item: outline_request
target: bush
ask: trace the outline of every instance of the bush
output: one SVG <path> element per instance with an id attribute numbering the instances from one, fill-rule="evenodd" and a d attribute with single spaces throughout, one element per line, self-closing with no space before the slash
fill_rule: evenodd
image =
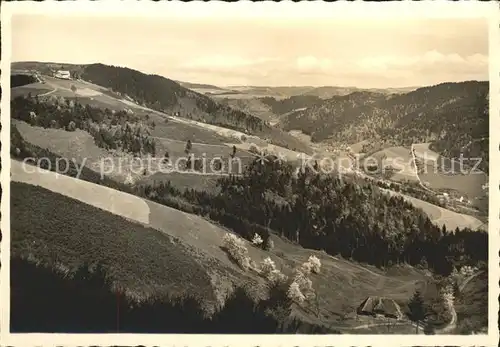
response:
<path id="1" fill-rule="evenodd" d="M 270 272 L 268 279 L 271 283 L 273 285 L 280 285 L 285 284 L 288 279 L 289 278 L 278 270 L 276 269 Z"/>
<path id="2" fill-rule="evenodd" d="M 314 290 L 312 286 L 312 282 L 305 274 L 300 271 L 296 271 L 296 275 L 295 275 L 293 283 L 297 284 L 300 290 L 307 299 L 311 299 L 315 297 L 315 295 Z"/>
<path id="3" fill-rule="evenodd" d="M 469 266 L 465 265 L 467 266 L 463 266 L 460 270 L 461 275 L 465 276 L 463 277 L 468 277 L 473 275 L 478 269 L 475 267 Z"/>
<path id="4" fill-rule="evenodd" d="M 308 260 L 308 262 L 311 266 L 311 270 L 312 272 L 317 274 L 320 272 L 321 264 L 320 259 L 313 255 L 311 255 Z"/>
<path id="5" fill-rule="evenodd" d="M 263 242 L 263 241 L 259 234 L 255 233 L 253 238 L 252 240 L 252 244 L 257 245 L 255 246 L 260 246 Z"/>
<path id="6" fill-rule="evenodd" d="M 298 283 L 294 282 L 292 282 L 287 292 L 287 297 L 292 300 L 298 301 L 300 303 L 304 302 L 305 298 L 305 297 L 300 290 Z"/>
<path id="7" fill-rule="evenodd" d="M 270 257 L 266 257 L 261 263 L 260 270 L 262 275 L 271 282 L 272 285 L 279 285 L 283 283 L 288 279 L 287 276 L 282 273 L 277 269 L 274 262 Z"/>
<path id="8" fill-rule="evenodd" d="M 227 251 L 232 258 L 245 270 L 247 270 L 251 267 L 250 263 L 250 259 L 248 255 L 248 251 L 244 244 L 243 240 L 235 235 L 230 233 L 226 233 L 223 238 L 223 246 Z"/>
<path id="9" fill-rule="evenodd" d="M 271 272 L 277 269 L 276 268 L 274 261 L 269 257 L 266 257 L 261 263 L 261 272 L 264 276 L 268 277 Z"/>
<path id="10" fill-rule="evenodd" d="M 311 263 L 308 262 L 304 262 L 296 272 L 296 276 L 300 276 L 301 274 L 306 276 L 310 274 L 312 271 L 312 267 Z"/>

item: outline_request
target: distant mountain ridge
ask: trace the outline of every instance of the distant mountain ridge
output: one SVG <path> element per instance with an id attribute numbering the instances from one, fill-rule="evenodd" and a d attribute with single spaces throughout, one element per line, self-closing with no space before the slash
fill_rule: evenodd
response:
<path id="1" fill-rule="evenodd" d="M 467 81 L 456 83 L 443 83 L 433 86 L 419 88 L 409 93 L 393 95 L 365 91 L 357 92 L 344 96 L 337 96 L 286 115 L 282 121 L 285 130 L 300 130 L 311 136 L 313 141 L 318 142 L 328 140 L 333 142 L 354 143 L 368 139 L 380 139 L 384 141 L 392 141 L 393 145 L 409 145 L 415 142 L 437 142 L 440 152 L 457 154 L 467 144 L 481 138 L 487 138 L 489 134 L 489 112 L 488 108 L 489 92 L 489 82 Z M 475 146 L 474 152 L 478 151 L 487 156 L 487 143 L 479 148 Z"/>
<path id="2" fill-rule="evenodd" d="M 222 91 L 226 89 L 214 85 L 206 84 L 195 83 L 179 81 L 180 80 L 174 80 L 182 86 L 189 89 L 211 89 L 220 90 Z"/>

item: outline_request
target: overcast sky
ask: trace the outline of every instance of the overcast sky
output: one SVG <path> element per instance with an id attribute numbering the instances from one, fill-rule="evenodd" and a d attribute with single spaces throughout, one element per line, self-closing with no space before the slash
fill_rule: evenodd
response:
<path id="1" fill-rule="evenodd" d="M 311 85 L 316 86 L 327 85 L 369 87 L 396 87 L 430 85 L 447 81 L 488 80 L 488 22 L 483 19 L 437 19 L 415 20 L 406 18 L 398 21 L 388 19 L 378 20 L 300 19 L 240 18 L 236 20 L 208 18 L 159 19 L 105 18 L 17 15 L 12 20 L 12 61 L 43 61 L 77 63 L 101 63 L 123 66 L 179 80 L 220 85 Z"/>

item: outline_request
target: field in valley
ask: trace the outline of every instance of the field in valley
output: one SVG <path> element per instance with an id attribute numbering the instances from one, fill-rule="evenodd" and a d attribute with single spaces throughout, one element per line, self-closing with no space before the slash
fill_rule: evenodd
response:
<path id="1" fill-rule="evenodd" d="M 455 212 L 441 207 L 416 198 L 384 189 L 387 193 L 404 197 L 404 199 L 412 203 L 415 207 L 420 208 L 425 212 L 434 224 L 441 226 L 446 225 L 447 230 L 454 230 L 456 227 L 463 228 L 467 227 L 473 229 L 482 229 L 487 230 L 487 224 L 472 216 Z"/>
<path id="2" fill-rule="evenodd" d="M 415 169 L 412 156 L 409 148 L 399 147 L 389 147 L 370 155 L 374 162 L 379 162 L 383 157 L 382 164 L 384 168 L 391 167 L 396 170 L 387 178 L 397 182 L 403 181 L 418 182 L 418 178 Z M 366 164 L 371 164 L 368 160 Z"/>
<path id="3" fill-rule="evenodd" d="M 417 165 L 419 168 L 419 177 L 424 185 L 437 192 L 446 192 L 452 194 L 457 198 L 463 197 L 469 199 L 473 205 L 487 211 L 487 191 L 482 188 L 488 181 L 488 177 L 484 172 L 467 170 L 464 167 L 464 172 L 460 172 L 460 163 L 441 156 L 437 153 L 429 149 L 429 143 L 414 145 L 415 155 L 421 160 L 417 160 Z"/>
<path id="4" fill-rule="evenodd" d="M 176 294 L 189 291 L 201 295 L 208 301 L 221 301 L 226 293 L 231 290 L 229 282 L 236 286 L 251 281 L 256 289 L 265 284 L 265 280 L 251 271 L 245 272 L 233 263 L 221 248 L 223 236 L 227 231 L 199 217 L 134 197 L 128 204 L 116 205 L 114 210 L 107 206 L 102 206 L 100 201 L 110 201 L 98 197 L 108 194 L 106 187 L 96 186 L 91 189 L 93 194 L 88 193 L 80 181 L 72 179 L 63 181 L 54 173 L 37 174 L 27 179 L 25 173 L 19 173 L 14 163 L 12 175 L 12 208 L 13 252 L 26 256 L 30 254 L 47 262 L 55 251 L 61 263 L 71 267 L 84 260 L 103 260 L 112 270 L 114 280 L 127 286 L 132 293 L 140 295 L 156 290 Z M 347 329 L 364 323 L 354 318 L 338 322 L 346 314 L 351 313 L 369 295 L 382 295 L 392 298 L 401 304 L 405 303 L 417 287 L 431 295 L 429 280 L 423 272 L 404 266 L 392 269 L 387 273 L 371 266 L 364 266 L 319 252 L 305 249 L 274 236 L 275 248 L 269 252 L 246 243 L 251 258 L 257 263 L 269 256 L 283 272 L 290 275 L 293 269 L 314 253 L 322 262 L 321 273 L 310 275 L 314 287 L 318 294 L 320 313 L 319 317 L 311 313 L 316 311 L 315 307 L 295 308 L 296 314 L 311 322 L 336 326 L 340 329 Z M 117 200 L 125 200 L 128 194 L 117 193 Z M 143 218 L 147 212 L 148 220 Z"/>

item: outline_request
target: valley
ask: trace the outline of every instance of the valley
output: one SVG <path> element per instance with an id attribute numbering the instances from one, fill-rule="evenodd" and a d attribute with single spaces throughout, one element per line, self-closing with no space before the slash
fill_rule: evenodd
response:
<path id="1" fill-rule="evenodd" d="M 396 133 L 411 134 L 409 114 L 424 112 L 443 100 L 417 107 L 413 103 L 420 91 L 375 91 L 341 90 L 319 92 L 319 88 L 231 88 L 246 97 L 237 98 L 221 87 L 176 82 L 162 77 L 142 74 L 138 71 L 99 64 L 85 65 L 53 64 L 70 70 L 75 79 L 61 80 L 50 76 L 50 63 L 15 63 L 14 68 L 35 70 L 43 81 L 12 87 L 12 158 L 11 163 L 13 255 L 74 269 L 88 261 L 101 261 L 116 286 L 126 288 L 127 296 L 140 298 L 157 295 L 175 296 L 185 292 L 199 297 L 204 311 L 216 313 L 238 287 L 253 287 L 257 301 L 266 300 L 269 284 L 259 267 L 268 256 L 279 271 L 292 279 L 295 272 L 312 254 L 321 261 L 321 273 L 310 273 L 315 298 L 290 302 L 291 312 L 279 322 L 284 326 L 297 324 L 332 333 L 414 333 L 415 325 L 406 316 L 406 304 L 417 290 L 432 305 L 436 330 L 450 323 L 439 316 L 445 310 L 439 292 L 447 285 L 433 274 L 445 277 L 456 267 L 485 262 L 484 243 L 487 238 L 487 201 L 483 187 L 488 181 L 488 175 L 448 175 L 442 172 L 422 173 L 422 156 L 434 161 L 444 156 L 432 150 L 421 131 L 428 123 L 415 125 L 417 133 L 408 138 Z M 405 313 L 397 321 L 380 314 L 359 314 L 360 303 L 373 295 L 392 299 Z M 241 267 L 224 250 L 224 238 L 227 233 L 240 236 L 254 264 L 249 271 Z M 51 159 L 34 175 L 21 166 L 24 158 L 40 159 L 46 155 Z M 334 170 L 316 175 L 311 169 L 316 157 L 322 166 L 329 160 L 338 164 Z M 369 172 L 364 164 L 370 158 L 382 169 L 400 163 L 398 168 L 381 174 Z M 234 156 L 241 164 L 205 171 L 214 160 L 229 161 Z M 66 157 L 77 167 L 61 174 L 53 164 Z M 193 157 L 194 167 L 179 167 L 177 161 Z M 251 242 L 255 234 L 265 239 L 261 247 Z M 465 246 L 455 251 L 457 244 L 480 245 L 477 249 Z M 304 161 L 312 158 L 309 168 L 300 168 Z M 144 166 L 151 158 L 157 169 Z M 41 227 L 32 221 L 45 220 Z M 381 145 L 372 146 L 376 137 Z M 367 126 L 376 119 L 376 127 Z"/>

